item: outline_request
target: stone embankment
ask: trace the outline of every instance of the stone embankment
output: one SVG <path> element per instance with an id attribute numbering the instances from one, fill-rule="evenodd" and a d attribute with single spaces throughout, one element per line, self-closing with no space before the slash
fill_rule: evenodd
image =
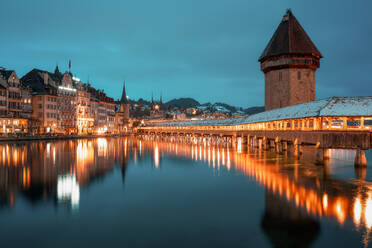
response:
<path id="1" fill-rule="evenodd" d="M 119 136 L 107 135 L 78 135 L 74 136 L 23 136 L 15 137 L 17 136 L 10 137 L 12 136 L 6 137 L 0 137 L 0 143 L 9 142 L 28 141 L 44 141 L 48 140 L 52 141 L 57 140 L 62 140 L 81 139 L 89 139 L 107 137 L 117 137 Z M 129 136 L 127 135 L 118 135 L 121 136 Z"/>

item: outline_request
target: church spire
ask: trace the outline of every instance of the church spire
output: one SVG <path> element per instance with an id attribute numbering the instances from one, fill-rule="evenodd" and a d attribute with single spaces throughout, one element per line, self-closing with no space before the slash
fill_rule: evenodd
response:
<path id="1" fill-rule="evenodd" d="M 128 104 L 128 101 L 125 88 L 125 81 L 124 79 L 123 87 L 122 96 L 120 102 L 122 104 Z"/>
<path id="2" fill-rule="evenodd" d="M 62 74 L 59 70 L 58 64 L 56 64 L 56 69 L 55 67 L 54 75 L 60 80 L 62 80 L 63 75 Z"/>

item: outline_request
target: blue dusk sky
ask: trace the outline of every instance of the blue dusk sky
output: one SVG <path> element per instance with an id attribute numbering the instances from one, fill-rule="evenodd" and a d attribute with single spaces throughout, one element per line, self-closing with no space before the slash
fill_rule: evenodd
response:
<path id="1" fill-rule="evenodd" d="M 150 99 L 152 92 L 157 99 L 162 92 L 164 100 L 182 97 L 192 97 L 202 103 L 220 101 L 243 107 L 264 105 L 264 77 L 257 60 L 279 24 L 287 8 L 291 8 L 294 14 L 323 55 L 316 77 L 317 99 L 333 96 L 359 96 L 372 95 L 372 29 L 371 20 L 372 0 L 341 0 L 335 1 L 315 0 L 311 1 L 293 0 L 256 0 L 138 0 L 134 1 L 70 0 L 57 1 L 49 0 L 15 0 L 2 2 L 1 13 L 0 66 L 16 70 L 19 78 L 34 68 L 53 71 L 57 62 L 62 72 L 68 70 L 68 59 L 72 62 L 71 72 L 86 82 L 89 76 L 92 85 L 97 88 L 103 88 L 108 95 L 117 99 L 121 93 L 123 80 L 126 80 L 128 96 L 133 99 L 143 98 Z"/>

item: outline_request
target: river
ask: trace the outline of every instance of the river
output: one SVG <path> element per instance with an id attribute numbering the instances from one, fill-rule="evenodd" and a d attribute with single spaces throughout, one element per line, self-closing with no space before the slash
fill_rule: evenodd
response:
<path id="1" fill-rule="evenodd" d="M 290 154 L 256 150 L 242 145 L 231 148 L 206 144 L 188 144 L 122 137 L 55 141 L 24 142 L 0 144 L 0 233 L 1 247 L 222 247 L 369 247 L 372 225 L 372 166 L 356 170 L 353 165 L 353 151 L 331 151 L 331 158 L 327 165 L 321 166 L 293 158 Z M 367 151 L 367 162 L 372 161 L 372 151 Z"/>

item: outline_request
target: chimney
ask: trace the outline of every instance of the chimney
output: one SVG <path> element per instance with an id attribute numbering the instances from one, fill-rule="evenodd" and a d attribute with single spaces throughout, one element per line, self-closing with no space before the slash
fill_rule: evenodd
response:
<path id="1" fill-rule="evenodd" d="M 47 85 L 48 83 L 48 73 L 44 72 L 44 76 L 43 74 L 44 78 L 44 84 Z"/>

